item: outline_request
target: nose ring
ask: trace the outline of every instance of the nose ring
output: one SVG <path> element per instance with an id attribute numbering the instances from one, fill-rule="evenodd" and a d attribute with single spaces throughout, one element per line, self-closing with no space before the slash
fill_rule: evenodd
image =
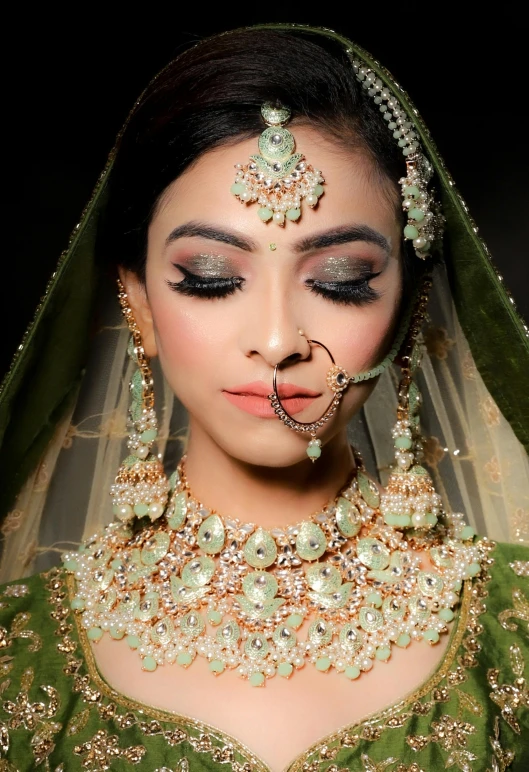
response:
<path id="1" fill-rule="evenodd" d="M 281 363 L 276 364 L 273 373 L 273 393 L 268 396 L 272 406 L 279 419 L 289 428 L 299 433 L 308 433 L 310 437 L 306 452 L 313 463 L 321 456 L 321 440 L 317 439 L 316 433 L 336 412 L 344 392 L 350 382 L 350 376 L 344 368 L 337 366 L 331 352 L 323 343 L 312 339 L 307 342 L 312 346 L 318 346 L 326 351 L 332 363 L 327 373 L 327 385 L 333 393 L 333 398 L 323 414 L 316 420 L 312 422 L 300 422 L 293 418 L 284 408 L 279 397 L 277 383 L 277 373 Z M 303 334 L 303 330 L 299 330 L 299 334 Z"/>

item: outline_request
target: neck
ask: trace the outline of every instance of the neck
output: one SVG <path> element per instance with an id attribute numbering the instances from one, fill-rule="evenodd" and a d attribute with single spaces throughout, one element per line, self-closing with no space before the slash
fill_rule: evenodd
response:
<path id="1" fill-rule="evenodd" d="M 308 459 L 286 467 L 264 467 L 249 464 L 228 454 L 199 430 L 192 428 L 186 456 L 185 472 L 192 495 L 205 506 L 218 512 L 221 516 L 232 517 L 266 528 L 289 526 L 305 519 L 333 499 L 350 479 L 355 466 L 354 458 L 345 433 L 336 436 L 327 443 L 321 458 L 314 464 Z"/>

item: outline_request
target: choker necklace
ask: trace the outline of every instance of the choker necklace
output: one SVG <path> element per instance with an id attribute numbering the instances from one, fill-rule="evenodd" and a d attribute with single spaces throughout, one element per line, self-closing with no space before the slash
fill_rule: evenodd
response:
<path id="1" fill-rule="evenodd" d="M 165 514 L 154 523 L 137 521 L 135 526 L 113 523 L 64 557 L 65 568 L 76 577 L 76 593 L 72 603 L 90 640 L 96 642 L 106 633 L 138 651 L 144 671 L 175 663 L 187 668 L 198 655 L 207 659 L 210 671 L 216 675 L 232 669 L 256 687 L 275 675 L 288 677 L 309 662 L 323 673 L 333 668 L 351 680 L 370 670 L 375 660 L 388 661 L 393 646 L 406 647 L 414 640 L 435 644 L 448 629 L 464 582 L 480 572 L 485 553 L 461 515 L 442 516 L 432 531 L 408 534 L 386 524 L 379 510 L 379 491 L 360 465 L 344 490 L 329 504 L 298 525 L 268 529 L 217 514 L 193 498 L 184 474 L 184 458 L 170 480 L 172 492 Z"/>

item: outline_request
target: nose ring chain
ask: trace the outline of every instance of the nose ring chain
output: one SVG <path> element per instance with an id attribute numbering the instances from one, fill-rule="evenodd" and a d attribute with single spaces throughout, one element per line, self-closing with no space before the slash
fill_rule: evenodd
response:
<path id="1" fill-rule="evenodd" d="M 308 340 L 308 344 L 320 347 L 326 351 L 331 360 L 332 364 L 327 374 L 327 384 L 333 393 L 333 398 L 323 414 L 313 422 L 300 422 L 293 418 L 282 405 L 278 392 L 277 375 L 280 364 L 276 364 L 273 373 L 273 393 L 268 396 L 272 406 L 279 419 L 288 427 L 299 433 L 309 433 L 311 438 L 308 444 L 306 453 L 313 463 L 321 456 L 321 440 L 317 439 L 316 433 L 336 412 L 344 392 L 350 382 L 350 378 L 346 370 L 336 365 L 335 361 L 329 349 L 321 342 L 314 340 Z"/>

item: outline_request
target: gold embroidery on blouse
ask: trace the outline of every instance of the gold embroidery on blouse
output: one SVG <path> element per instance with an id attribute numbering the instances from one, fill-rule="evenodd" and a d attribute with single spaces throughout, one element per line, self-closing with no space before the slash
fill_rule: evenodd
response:
<path id="1" fill-rule="evenodd" d="M 357 724 L 338 731 L 313 746 L 296 759 L 288 768 L 288 772 L 320 772 L 321 766 L 325 759 L 322 754 L 332 742 L 336 755 L 343 747 L 353 747 L 362 740 L 375 741 L 380 738 L 384 730 L 403 726 L 412 715 L 427 715 L 437 702 L 446 702 L 450 697 L 450 690 L 464 682 L 467 678 L 462 660 L 468 662 L 468 666 L 473 666 L 474 653 L 480 648 L 476 638 L 484 629 L 477 618 L 487 610 L 482 600 L 487 594 L 484 584 L 490 579 L 485 569 L 476 579 L 474 586 L 468 581 L 463 592 L 459 619 L 455 628 L 441 664 L 431 678 L 421 687 L 402 701 Z M 413 750 L 420 750 L 430 743 L 431 737 L 409 736 L 405 739 Z M 468 710 L 477 716 L 475 701 L 466 694 L 460 701 L 458 715 L 460 719 L 463 708 Z M 459 658 L 460 663 L 452 671 L 453 663 L 462 644 L 467 648 L 464 656 Z M 495 547 L 494 543 L 485 539 L 481 542 L 490 551 Z M 464 762 L 464 755 L 455 753 L 454 764 Z M 431 692 L 432 699 L 425 702 L 420 701 Z M 443 687 L 438 686 L 445 676 L 447 685 Z M 475 731 L 474 725 L 468 724 L 471 728 L 470 733 Z M 332 767 L 325 767 L 326 772 L 332 772 Z M 459 690 L 455 690 L 458 696 L 464 693 Z M 406 765 L 402 765 L 401 770 L 407 770 Z M 336 772 L 342 771 L 336 766 Z"/>
<path id="2" fill-rule="evenodd" d="M 19 597 L 23 597 L 29 594 L 29 589 L 27 585 L 23 584 L 13 584 L 6 586 L 2 594 L 6 597 L 13 597 L 17 598 Z"/>
<path id="3" fill-rule="evenodd" d="M 87 708 L 82 710 L 78 713 L 73 716 L 68 723 L 66 730 L 68 737 L 78 733 L 83 730 L 88 722 L 90 714 L 90 710 L 91 709 Z"/>
<path id="4" fill-rule="evenodd" d="M 49 580 L 46 585 L 53 609 L 51 616 L 58 624 L 59 642 L 56 647 L 67 659 L 62 672 L 73 678 L 73 691 L 80 694 L 91 709 L 97 709 L 102 720 L 114 720 L 121 730 L 136 725 L 144 735 L 159 734 L 169 745 L 175 746 L 187 741 L 196 752 L 209 754 L 213 761 L 232 764 L 232 772 L 270 772 L 263 762 L 237 741 L 214 728 L 201 722 L 154 708 L 149 708 L 116 692 L 99 675 L 90 646 L 83 636 L 84 631 L 77 626 L 88 674 L 82 675 L 83 662 L 73 655 L 78 644 L 68 636 L 73 626 L 69 624 L 70 610 L 65 604 L 68 599 L 62 572 L 58 569 L 53 569 L 46 574 Z M 99 732 L 91 740 L 78 745 L 79 755 L 86 755 L 82 765 L 87 769 L 104 770 L 111 767 L 93 765 L 108 763 L 104 755 L 106 743 Z M 160 721 L 182 724 L 199 732 L 197 737 L 177 727 L 165 731 Z M 115 744 L 109 746 L 108 758 L 113 758 L 111 753 L 123 753 L 128 749 L 122 749 Z M 138 718 L 133 710 L 153 716 L 155 720 L 147 722 Z M 71 597 L 73 589 L 73 577 L 68 577 L 66 582 Z M 236 751 L 248 761 L 238 763 L 234 757 Z M 143 753 L 140 760 L 147 751 L 142 745 L 132 750 Z M 117 711 L 117 704 L 129 711 L 121 715 Z M 130 761 L 137 756 L 133 754 L 131 758 L 120 756 Z M 108 739 L 106 729 L 103 736 Z M 110 700 L 104 703 L 104 697 Z"/>
<path id="5" fill-rule="evenodd" d="M 190 768 L 188 760 L 185 758 L 179 761 L 174 769 L 175 770 L 165 767 L 158 768 L 153 772 L 190 772 Z"/>
<path id="6" fill-rule="evenodd" d="M 514 609 L 506 609 L 498 614 L 498 619 L 502 627 L 507 630 L 514 632 L 517 631 L 517 623 L 507 621 L 513 618 L 519 620 L 529 622 L 529 603 L 520 589 L 514 589 L 512 593 L 513 603 Z"/>
<path id="7" fill-rule="evenodd" d="M 509 566 L 514 572 L 517 576 L 529 578 L 529 561 L 522 561 L 518 560 L 508 564 Z"/>
<path id="8" fill-rule="evenodd" d="M 55 747 L 54 737 L 62 728 L 61 723 L 51 720 L 55 718 L 60 706 L 60 701 L 58 693 L 54 687 L 47 685 L 41 685 L 40 689 L 49 697 L 47 703 L 43 701 L 31 702 L 29 695 L 34 679 L 34 672 L 32 668 L 26 668 L 22 674 L 20 681 L 20 690 L 15 700 L 8 700 L 3 703 L 3 709 L 10 717 L 4 727 L 6 731 L 15 730 L 21 727 L 34 732 L 29 743 L 37 766 L 46 760 Z M 3 733 L 3 743 L 9 747 L 9 737 Z"/>
<path id="9" fill-rule="evenodd" d="M 457 718 L 446 717 L 432 724 L 432 735 L 425 740 L 452 746 L 447 762 L 461 770 L 471 770 L 469 764 L 475 757 L 464 747 L 467 737 L 474 733 L 476 727 L 462 720 L 461 712 L 466 711 L 477 717 L 481 708 L 473 698 L 456 688 L 467 679 L 466 668 L 475 665 L 475 655 L 480 648 L 477 638 L 483 630 L 478 618 L 486 609 L 482 599 L 488 595 L 484 584 L 488 578 L 485 569 L 471 588 L 471 582 L 467 582 L 462 597 L 460 615 L 440 667 L 425 684 L 402 701 L 356 725 L 346 727 L 328 736 L 297 758 L 288 768 L 290 772 L 318 772 L 326 759 L 325 772 L 341 772 L 338 766 L 328 764 L 342 748 L 354 747 L 362 740 L 377 740 L 384 730 L 401 726 L 415 713 L 426 713 L 438 702 L 448 701 L 452 690 L 458 697 L 459 709 Z M 196 751 L 211 753 L 216 760 L 232 764 L 233 772 L 269 772 L 267 766 L 240 743 L 219 730 L 190 718 L 154 708 L 149 708 L 114 691 L 99 675 L 88 642 L 83 640 L 82 631 L 77 627 L 89 675 L 81 675 L 83 664 L 67 651 L 63 652 L 66 658 L 65 673 L 73 677 L 75 690 L 81 692 L 83 698 L 101 712 L 109 711 L 118 725 L 138 725 L 145 734 L 160 733 L 169 744 L 177 744 L 187 741 Z M 54 618 L 61 624 L 65 624 L 70 612 L 63 603 L 65 596 L 61 572 L 55 569 L 49 587 L 55 603 Z M 161 722 L 182 723 L 184 727 L 202 731 L 197 738 L 182 729 L 163 730 Z M 417 764 L 407 765 L 393 758 L 391 764 L 400 764 L 390 772 L 423 772 Z M 252 759 L 253 764 L 232 761 L 235 749 Z M 150 723 L 139 720 L 133 710 L 155 717 Z M 454 668 L 454 661 L 461 644 L 466 649 Z M 128 713 L 117 715 L 116 704 L 129 709 Z M 430 692 L 431 700 L 425 703 L 419 701 Z M 491 551 L 495 544 L 483 540 Z M 103 695 L 113 700 L 103 705 Z M 226 742 L 223 748 L 218 747 L 219 740 Z M 67 584 L 73 583 L 72 577 L 67 577 Z M 444 677 L 447 686 L 439 685 Z M 331 747 L 337 740 L 339 745 Z M 320 758 L 314 759 L 316 752 Z"/>
<path id="10" fill-rule="evenodd" d="M 118 745 L 119 739 L 117 735 L 108 735 L 107 729 L 101 729 L 96 732 L 94 736 L 87 741 L 79 745 L 74 746 L 74 755 L 83 756 L 82 767 L 91 772 L 105 772 L 111 769 L 112 762 L 117 759 L 123 759 L 133 764 L 139 764 L 146 752 L 145 746 L 130 746 L 125 748 Z"/>
<path id="11" fill-rule="evenodd" d="M 492 769 L 486 772 L 505 772 L 513 762 L 515 757 L 515 752 L 508 750 L 504 750 L 501 745 L 500 738 L 500 724 L 499 717 L 496 716 L 494 723 L 494 735 L 489 738 L 493 750 Z"/>
<path id="12" fill-rule="evenodd" d="M 0 772 L 19 772 L 16 767 L 15 767 L 8 761 L 4 759 L 0 759 Z"/>
<path id="13" fill-rule="evenodd" d="M 487 679 L 492 690 L 489 696 L 501 709 L 501 715 L 515 733 L 520 734 L 520 726 L 516 713 L 523 707 L 529 708 L 529 693 L 527 683 L 523 675 L 525 665 L 520 648 L 516 643 L 509 648 L 511 668 L 515 676 L 513 683 L 499 684 L 500 669 L 490 668 L 487 673 Z"/>

